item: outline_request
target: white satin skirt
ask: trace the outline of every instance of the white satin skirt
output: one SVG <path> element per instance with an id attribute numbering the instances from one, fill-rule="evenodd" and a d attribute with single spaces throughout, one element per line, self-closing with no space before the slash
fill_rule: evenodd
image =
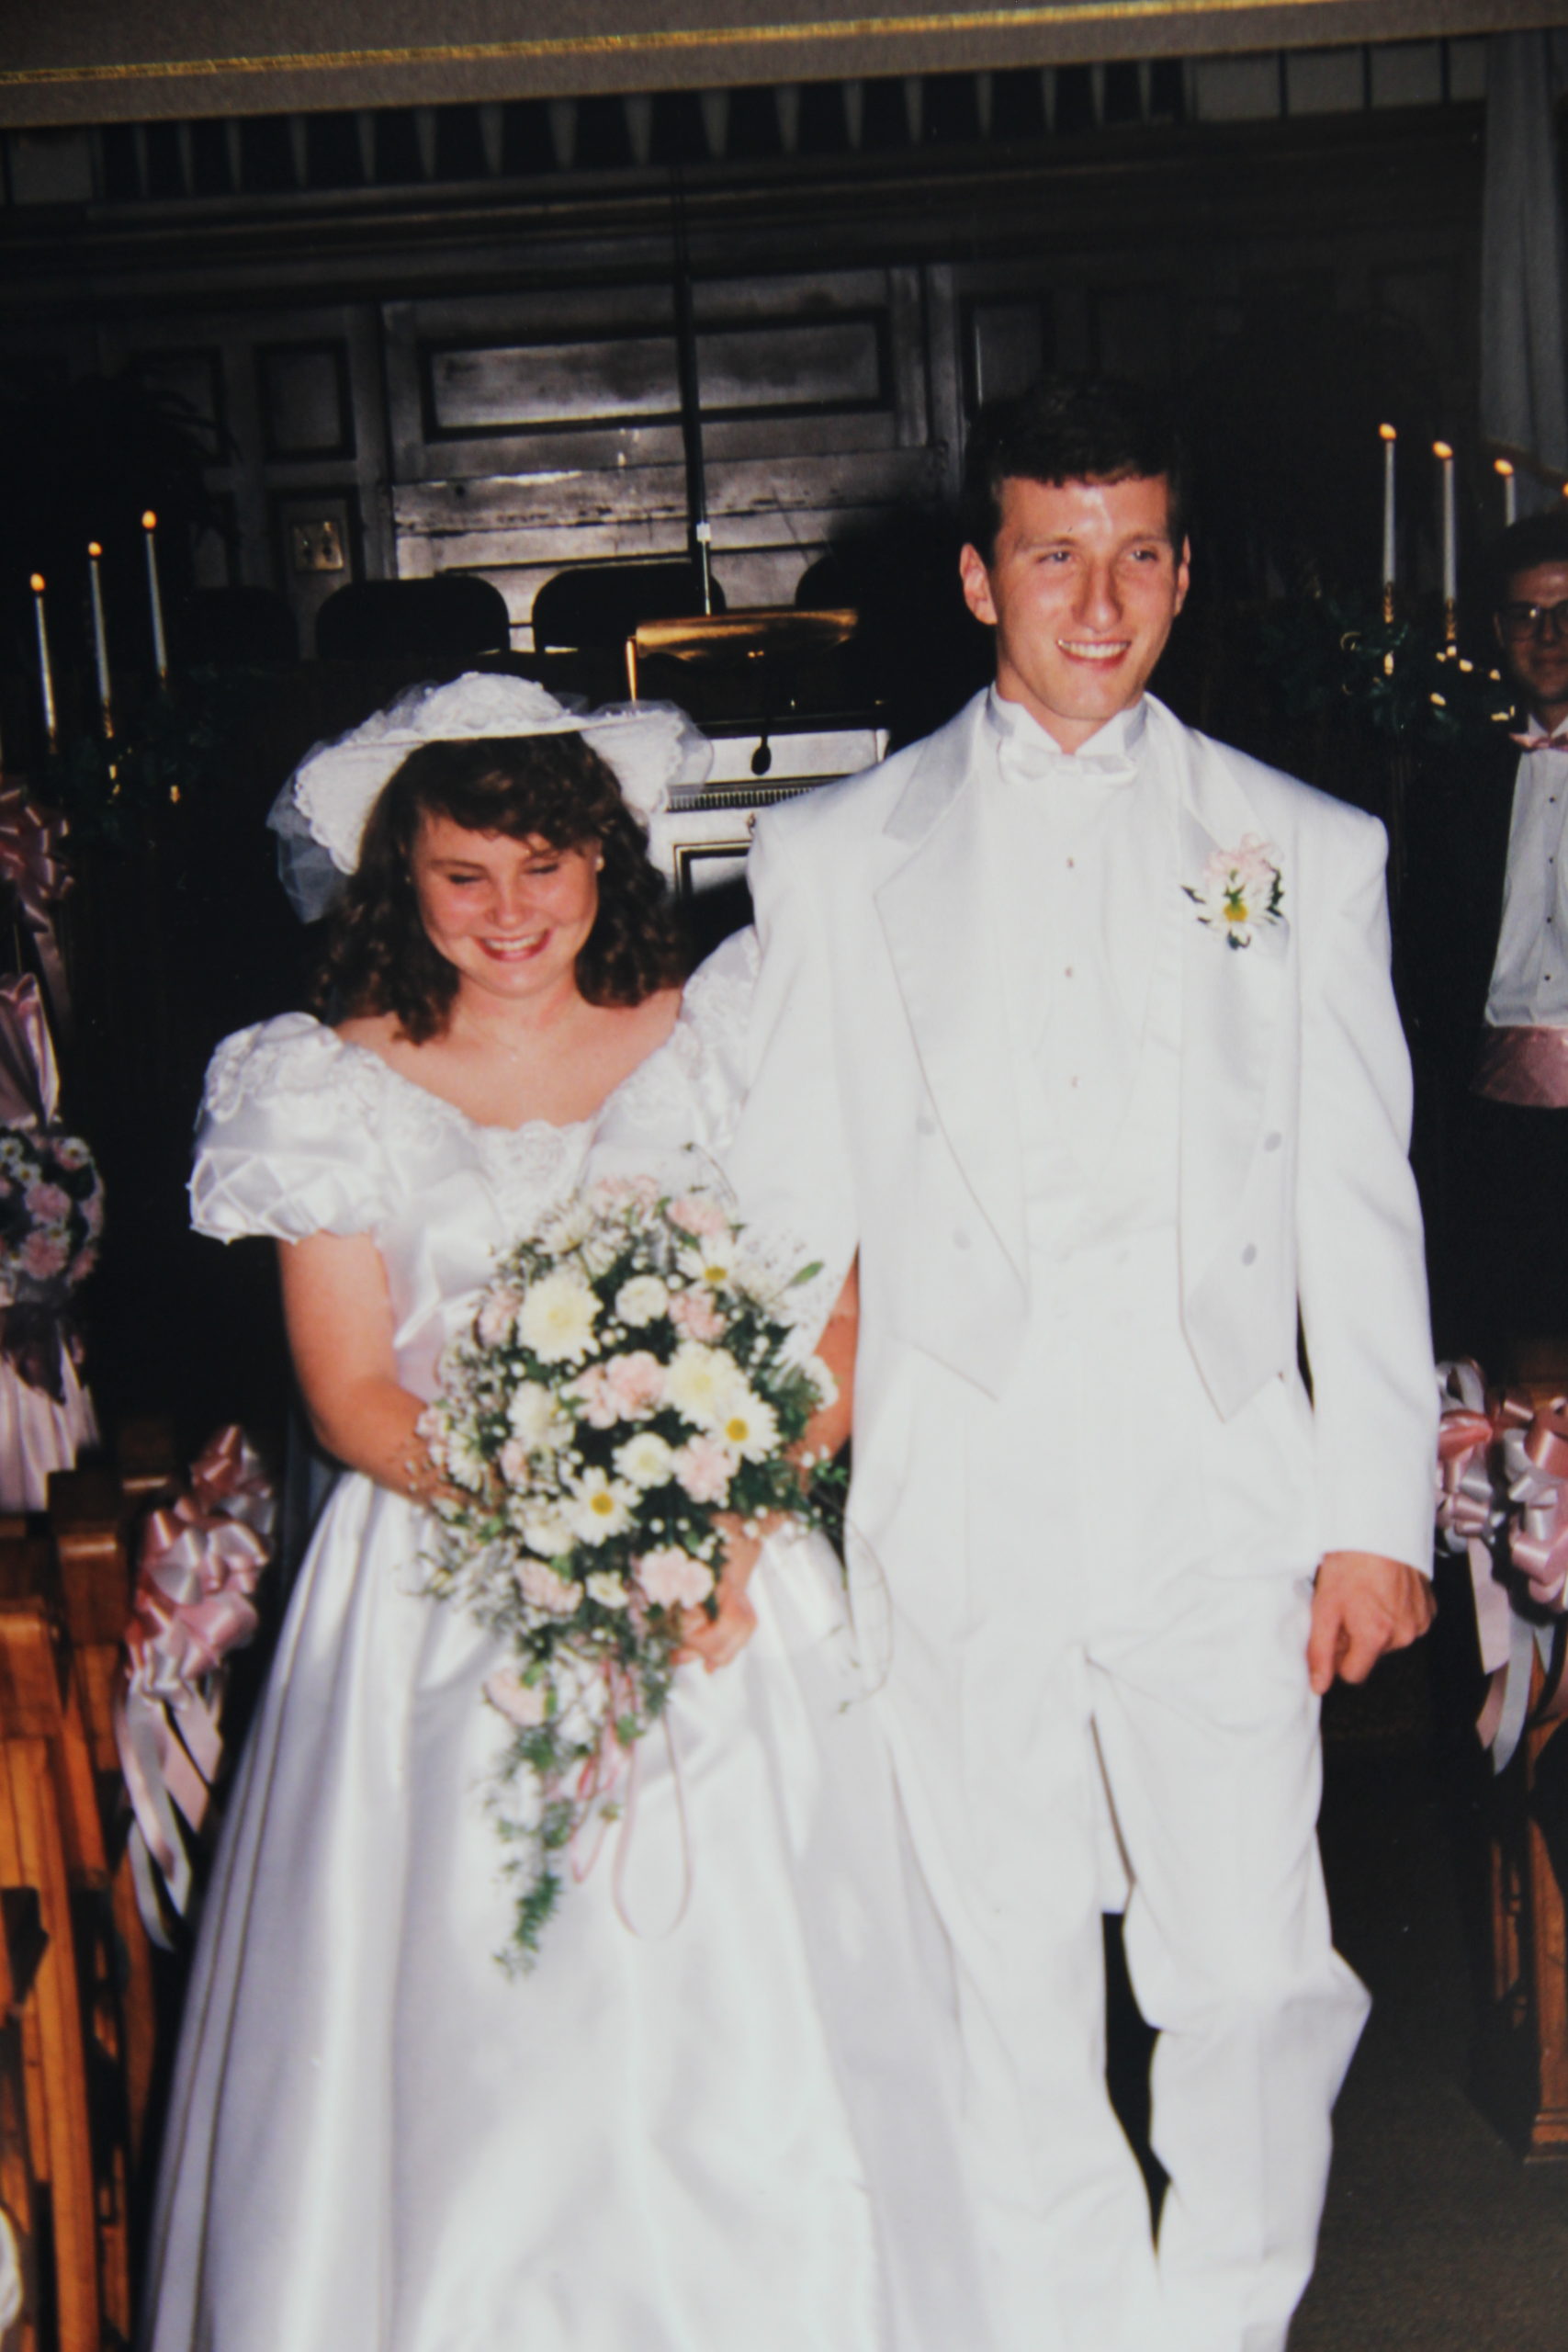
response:
<path id="1" fill-rule="evenodd" d="M 56 1469 L 73 1469 L 80 1450 L 97 1443 L 98 1432 L 91 1396 L 80 1380 L 68 1353 L 62 1357 L 62 1399 L 59 1401 L 23 1380 L 13 1365 L 0 1357 L 0 1509 L 8 1511 L 41 1510 L 47 1507 L 49 1473 Z"/>
<path id="2" fill-rule="evenodd" d="M 536 1969 L 509 1978 L 496 1955 L 512 1912 L 484 1801 L 502 1730 L 479 1687 L 497 1653 L 465 1614 L 419 1593 L 424 1521 L 356 1476 L 338 1486 L 294 1594 L 270 1685 L 236 1782 L 200 1933 L 169 2119 L 149 2271 L 146 2343 L 152 2352 L 969 2352 L 987 2343 L 958 2155 L 956 2026 L 943 1946 L 909 1854 L 873 1700 L 865 1696 L 827 1546 L 811 1538 L 771 1545 L 752 1583 L 759 1632 L 736 1665 L 680 1676 L 662 1733 L 645 1741 L 630 1832 L 616 1831 L 582 1883 L 568 1883 Z M 683 1857 L 690 1850 L 690 1903 L 681 1915 Z M 617 1836 L 630 1836 L 614 1900 Z"/>

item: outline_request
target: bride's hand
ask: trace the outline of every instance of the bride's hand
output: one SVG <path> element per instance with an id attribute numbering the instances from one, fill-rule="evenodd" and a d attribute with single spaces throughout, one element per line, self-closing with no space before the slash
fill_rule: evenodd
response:
<path id="1" fill-rule="evenodd" d="M 745 1533 L 740 1520 L 727 1514 L 716 1522 L 726 1540 L 725 1561 L 715 1593 L 717 1613 L 711 1619 L 705 1608 L 691 1608 L 682 1612 L 683 1645 L 676 1654 L 677 1664 L 699 1659 L 709 1673 L 735 1660 L 756 1629 L 756 1613 L 746 1589 L 761 1547 L 762 1537 Z"/>

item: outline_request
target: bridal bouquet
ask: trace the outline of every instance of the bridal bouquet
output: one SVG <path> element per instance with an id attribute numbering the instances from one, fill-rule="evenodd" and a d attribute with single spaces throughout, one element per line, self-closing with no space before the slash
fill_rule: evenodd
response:
<path id="1" fill-rule="evenodd" d="M 818 1270 L 782 1271 L 749 1250 L 726 1202 L 707 1189 L 670 1195 L 648 1179 L 604 1182 L 580 1194 L 503 1257 L 467 1333 L 443 1357 L 441 1390 L 420 1429 L 450 1491 L 438 1501 L 433 1589 L 464 1603 L 509 1646 L 510 1661 L 488 1678 L 484 1695 L 512 1726 L 493 1804 L 519 1891 L 511 1962 L 527 1966 L 560 1894 L 562 1860 L 615 1814 L 623 1768 L 666 1703 L 686 1610 L 715 1614 L 725 1511 L 747 1522 L 770 1510 L 816 1516 L 789 1451 L 833 1385 L 826 1366 L 792 1350 L 785 1294 Z"/>
<path id="2" fill-rule="evenodd" d="M 63 1351 L 79 1361 L 79 1345 L 68 1319 L 70 1295 L 96 1267 L 104 1211 L 102 1182 L 87 1143 L 57 1128 L 0 1126 L 0 1351 L 28 1384 L 63 1400 Z"/>

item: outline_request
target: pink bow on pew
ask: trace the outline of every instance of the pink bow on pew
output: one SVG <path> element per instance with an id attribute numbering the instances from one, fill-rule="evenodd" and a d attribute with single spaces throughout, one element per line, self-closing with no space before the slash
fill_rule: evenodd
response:
<path id="1" fill-rule="evenodd" d="M 141 1537 L 131 1621 L 128 1628 L 114 1719 L 121 1765 L 135 1815 L 130 1843 L 139 1905 L 150 1936 L 167 1949 L 158 1883 L 160 1876 L 175 1913 L 184 1915 L 191 1889 L 191 1862 L 175 1810 L 199 1833 L 223 1752 L 220 1728 L 226 1658 L 254 1637 L 260 1621 L 252 1596 L 272 1555 L 273 1490 L 259 1457 L 237 1426 L 220 1430 L 191 1469 L 188 1494 L 148 1514 Z"/>

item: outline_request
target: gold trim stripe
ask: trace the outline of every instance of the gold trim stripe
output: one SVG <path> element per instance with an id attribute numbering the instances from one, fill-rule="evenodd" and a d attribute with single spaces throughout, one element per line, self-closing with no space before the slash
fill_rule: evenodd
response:
<path id="1" fill-rule="evenodd" d="M 1042 5 L 909 15 L 840 17 L 788 24 L 689 28 L 459 44 L 436 44 L 111 63 L 0 69 L 0 89 L 171 80 L 465 62 L 511 62 L 581 60 L 638 53 L 651 57 L 712 48 L 752 49 L 792 44 L 961 33 L 1022 31 L 1167 18 L 1210 17 L 1235 13 L 1342 6 L 1346 0 L 1047 0 Z"/>

